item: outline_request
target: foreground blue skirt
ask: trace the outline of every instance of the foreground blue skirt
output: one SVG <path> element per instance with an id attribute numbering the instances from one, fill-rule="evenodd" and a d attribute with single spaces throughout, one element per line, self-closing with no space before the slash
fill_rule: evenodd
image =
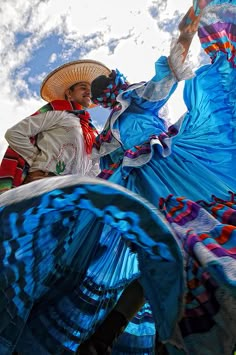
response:
<path id="1" fill-rule="evenodd" d="M 161 260 L 161 253 L 167 261 L 179 261 L 180 265 L 177 287 L 181 293 L 183 288 L 182 271 L 182 256 L 171 230 L 158 210 L 133 194 L 123 189 L 101 180 L 86 180 L 72 176 L 47 179 L 23 186 L 5 193 L 1 197 L 1 208 L 0 212 L 1 224 L 1 269 L 0 278 L 1 300 L 1 333 L 2 343 L 1 354 L 9 354 L 16 344 L 18 350 L 28 353 L 26 343 L 30 332 L 34 333 L 36 343 L 42 344 L 42 354 L 50 353 L 59 354 L 64 349 L 65 353 L 75 351 L 81 341 L 87 336 L 114 305 L 125 285 L 140 275 L 137 254 L 130 251 L 130 245 L 140 246 L 144 253 L 150 253 L 150 245 L 154 258 L 156 253 Z M 141 318 L 143 336 L 148 335 L 147 339 L 141 342 L 145 352 L 153 347 L 154 328 L 149 306 L 145 306 L 143 311 L 137 319 Z M 171 239 L 166 243 L 154 241 L 158 234 Z M 32 353 L 33 345 L 32 338 L 29 342 Z M 170 251 L 167 245 L 170 241 Z"/>

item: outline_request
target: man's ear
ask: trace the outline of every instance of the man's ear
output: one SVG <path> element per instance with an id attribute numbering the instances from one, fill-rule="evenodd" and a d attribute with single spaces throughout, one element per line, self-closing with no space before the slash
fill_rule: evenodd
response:
<path id="1" fill-rule="evenodd" d="M 68 88 L 65 92 L 65 96 L 69 101 L 71 98 L 71 90 L 69 89 Z"/>

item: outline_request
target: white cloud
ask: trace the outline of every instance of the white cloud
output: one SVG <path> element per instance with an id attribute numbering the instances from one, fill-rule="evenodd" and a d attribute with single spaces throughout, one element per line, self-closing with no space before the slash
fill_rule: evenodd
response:
<path id="1" fill-rule="evenodd" d="M 57 55 L 58 54 L 54 53 L 50 56 L 49 61 L 49 63 L 51 63 L 55 62 L 56 58 L 57 60 Z"/>

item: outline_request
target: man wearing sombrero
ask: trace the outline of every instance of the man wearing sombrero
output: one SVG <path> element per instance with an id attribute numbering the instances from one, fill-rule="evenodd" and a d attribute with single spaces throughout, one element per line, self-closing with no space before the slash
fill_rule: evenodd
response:
<path id="1" fill-rule="evenodd" d="M 91 105 L 90 96 L 90 84 L 96 77 L 102 74 L 109 74 L 110 70 L 101 63 L 93 60 L 80 60 L 65 64 L 56 69 L 47 76 L 43 82 L 40 91 L 41 97 L 49 103 L 44 106 L 34 114 L 26 118 L 7 130 L 5 137 L 9 144 L 9 147 L 3 159 L 0 169 L 0 192 L 3 192 L 12 187 L 16 187 L 23 183 L 26 183 L 46 177 L 55 175 L 82 174 L 96 175 L 98 171 L 97 166 L 90 158 L 90 154 L 93 142 L 97 134 L 94 126 L 92 125 L 89 113 L 85 110 Z"/>

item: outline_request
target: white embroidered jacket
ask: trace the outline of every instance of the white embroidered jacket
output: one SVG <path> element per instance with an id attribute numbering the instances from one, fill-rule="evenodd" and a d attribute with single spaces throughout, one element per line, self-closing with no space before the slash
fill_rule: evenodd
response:
<path id="1" fill-rule="evenodd" d="M 82 129 L 78 117 L 73 114 L 66 111 L 50 111 L 38 114 L 34 116 L 29 116 L 6 131 L 5 137 L 10 147 L 23 157 L 30 166 L 30 171 L 41 170 L 47 172 L 51 172 L 59 175 L 78 174 L 83 175 L 96 176 L 99 172 L 98 160 L 92 160 L 90 156 L 86 153 Z M 34 145 L 29 141 L 32 136 L 37 136 L 36 145 Z"/>

